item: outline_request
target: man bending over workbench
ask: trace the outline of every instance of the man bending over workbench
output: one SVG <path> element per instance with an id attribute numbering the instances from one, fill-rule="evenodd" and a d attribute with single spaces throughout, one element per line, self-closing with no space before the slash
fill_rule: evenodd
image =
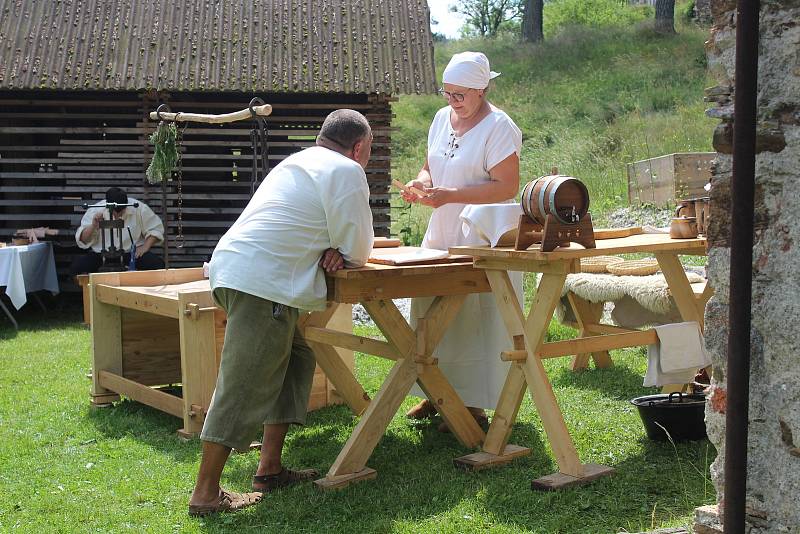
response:
<path id="1" fill-rule="evenodd" d="M 358 267 L 366 263 L 373 245 L 372 217 L 365 171 L 371 153 L 372 133 L 366 118 L 355 110 L 343 109 L 332 112 L 324 121 L 315 145 L 286 158 L 268 174 L 243 212 L 216 246 L 210 264 L 210 282 L 214 299 L 227 313 L 226 332 L 215 392 L 201 433 L 203 448 L 198 477 L 189 505 L 190 516 L 240 509 L 259 502 L 265 492 L 319 476 L 315 470 L 290 470 L 281 464 L 281 453 L 289 424 L 304 424 L 315 365 L 314 355 L 295 330 L 301 311 L 325 310 L 327 293 L 324 271 L 333 272 L 344 267 Z M 264 432 L 259 464 L 252 482 L 253 493 L 233 493 L 220 488 L 220 478 L 231 449 L 246 450 L 261 424 Z"/>

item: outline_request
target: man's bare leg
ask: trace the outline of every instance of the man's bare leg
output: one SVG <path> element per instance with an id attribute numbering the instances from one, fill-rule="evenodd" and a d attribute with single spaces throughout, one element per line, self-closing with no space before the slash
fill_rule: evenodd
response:
<path id="1" fill-rule="evenodd" d="M 278 424 L 264 425 L 264 434 L 262 442 L 259 464 L 255 476 L 274 475 L 280 473 L 282 469 L 281 455 L 286 435 L 289 427 L 288 423 Z"/>
<path id="2" fill-rule="evenodd" d="M 202 441 L 202 456 L 198 475 L 195 487 L 189 503 L 191 505 L 202 505 L 216 502 L 220 493 L 220 481 L 222 472 L 231 451 L 231 449 L 223 445 L 214 442 Z"/>

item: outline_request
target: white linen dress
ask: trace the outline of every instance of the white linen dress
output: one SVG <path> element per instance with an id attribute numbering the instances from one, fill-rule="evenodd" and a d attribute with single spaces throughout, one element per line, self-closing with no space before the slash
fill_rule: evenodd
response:
<path id="1" fill-rule="evenodd" d="M 491 292 L 468 296 L 434 353 L 441 370 L 467 406 L 494 410 L 510 364 L 500 360 L 500 351 L 513 349 L 513 345 Z M 490 181 L 489 170 L 515 152 L 519 156 L 522 140 L 521 131 L 503 111 L 492 108 L 492 112 L 461 137 L 457 137 L 450 122 L 450 106 L 437 111 L 429 131 L 428 140 L 428 160 L 433 186 L 460 188 Z M 446 204 L 434 210 L 422 243 L 423 247 L 447 250 L 449 246 L 489 244 L 477 237 L 465 238 L 459 216 L 466 204 Z M 414 327 L 417 318 L 422 317 L 432 302 L 432 298 L 413 299 L 411 310 L 411 322 Z M 522 273 L 509 273 L 519 299 L 522 295 Z M 425 397 L 419 386 L 415 385 L 410 394 Z"/>

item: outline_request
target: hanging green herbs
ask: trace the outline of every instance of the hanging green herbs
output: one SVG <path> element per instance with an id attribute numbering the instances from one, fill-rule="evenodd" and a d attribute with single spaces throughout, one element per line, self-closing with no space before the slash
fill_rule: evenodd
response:
<path id="1" fill-rule="evenodd" d="M 178 159 L 178 149 L 176 141 L 177 135 L 177 128 L 173 122 L 168 123 L 161 121 L 158 125 L 156 131 L 150 135 L 149 140 L 154 147 L 154 151 L 152 159 L 146 171 L 146 176 L 151 184 L 158 183 L 163 181 L 169 179 Z"/>

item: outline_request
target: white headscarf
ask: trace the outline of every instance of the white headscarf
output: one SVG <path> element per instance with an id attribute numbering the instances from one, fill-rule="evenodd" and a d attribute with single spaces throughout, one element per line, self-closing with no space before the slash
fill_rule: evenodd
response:
<path id="1" fill-rule="evenodd" d="M 501 74 L 490 70 L 489 62 L 485 54 L 478 52 L 468 52 L 454 54 L 443 73 L 443 83 L 451 84 L 463 87 L 478 89 L 485 89 L 488 85 L 490 80 Z"/>

